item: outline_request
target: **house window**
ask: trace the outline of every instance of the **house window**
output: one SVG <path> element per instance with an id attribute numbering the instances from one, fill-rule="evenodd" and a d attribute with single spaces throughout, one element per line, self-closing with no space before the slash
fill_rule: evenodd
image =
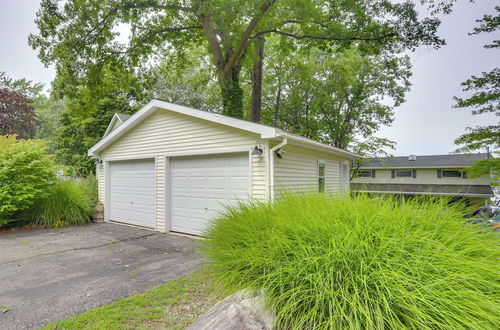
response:
<path id="1" fill-rule="evenodd" d="M 375 171 L 367 170 L 358 170 L 357 172 L 357 176 L 360 177 L 372 177 L 374 176 L 373 173 Z"/>
<path id="2" fill-rule="evenodd" d="M 458 170 L 442 170 L 441 173 L 441 177 L 448 178 L 466 178 L 466 174 L 465 173 Z"/>
<path id="3" fill-rule="evenodd" d="M 321 194 L 322 193 L 325 191 L 325 164 L 323 161 L 319 161 L 318 164 L 318 190 Z"/>
<path id="4" fill-rule="evenodd" d="M 398 178 L 411 178 L 412 176 L 412 170 L 396 170 L 395 173 L 395 177 Z"/>

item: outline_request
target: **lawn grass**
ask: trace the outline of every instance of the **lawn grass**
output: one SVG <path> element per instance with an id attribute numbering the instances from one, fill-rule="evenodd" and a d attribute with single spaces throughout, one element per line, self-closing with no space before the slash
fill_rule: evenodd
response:
<path id="1" fill-rule="evenodd" d="M 190 324 L 222 298 L 216 286 L 211 280 L 211 276 L 206 271 L 196 271 L 185 276 L 171 280 L 165 284 L 153 288 L 141 293 L 117 301 L 111 304 L 103 306 L 75 316 L 68 319 L 50 324 L 42 329 L 168 329 L 183 329 Z"/>

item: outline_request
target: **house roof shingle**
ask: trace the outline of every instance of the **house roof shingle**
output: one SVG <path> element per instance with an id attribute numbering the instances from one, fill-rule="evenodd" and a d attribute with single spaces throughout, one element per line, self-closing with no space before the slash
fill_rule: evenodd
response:
<path id="1" fill-rule="evenodd" d="M 388 157 L 372 158 L 369 163 L 362 165 L 361 168 L 460 168 L 469 166 L 474 162 L 478 160 L 488 158 L 488 153 L 478 153 L 474 154 L 458 154 L 436 155 L 416 156 L 416 160 L 409 160 L 409 156 Z"/>

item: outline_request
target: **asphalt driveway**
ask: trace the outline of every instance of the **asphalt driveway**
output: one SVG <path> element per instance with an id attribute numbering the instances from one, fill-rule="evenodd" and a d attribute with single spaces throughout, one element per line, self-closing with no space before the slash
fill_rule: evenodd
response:
<path id="1" fill-rule="evenodd" d="M 33 329 L 117 300 L 192 271 L 199 265 L 200 260 L 195 251 L 197 241 L 190 238 L 159 233 L 115 224 L 101 223 L 87 226 L 58 229 L 34 230 L 0 234 L 0 329 Z"/>

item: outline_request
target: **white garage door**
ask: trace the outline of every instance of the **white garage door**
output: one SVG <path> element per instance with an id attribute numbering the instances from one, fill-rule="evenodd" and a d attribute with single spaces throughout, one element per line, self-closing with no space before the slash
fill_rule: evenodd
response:
<path id="1" fill-rule="evenodd" d="M 133 160 L 135 161 L 110 162 L 110 220 L 146 227 L 155 228 L 156 219 L 155 204 L 155 165 L 154 160 Z"/>
<path id="2" fill-rule="evenodd" d="M 249 182 L 248 153 L 241 154 L 231 154 L 175 158 L 171 162 L 171 198 L 172 202 L 171 215 L 171 230 L 173 231 L 197 235 L 202 234 L 210 222 L 217 218 L 219 212 L 223 210 L 225 205 L 233 204 L 240 200 L 246 200 L 249 196 Z"/>

